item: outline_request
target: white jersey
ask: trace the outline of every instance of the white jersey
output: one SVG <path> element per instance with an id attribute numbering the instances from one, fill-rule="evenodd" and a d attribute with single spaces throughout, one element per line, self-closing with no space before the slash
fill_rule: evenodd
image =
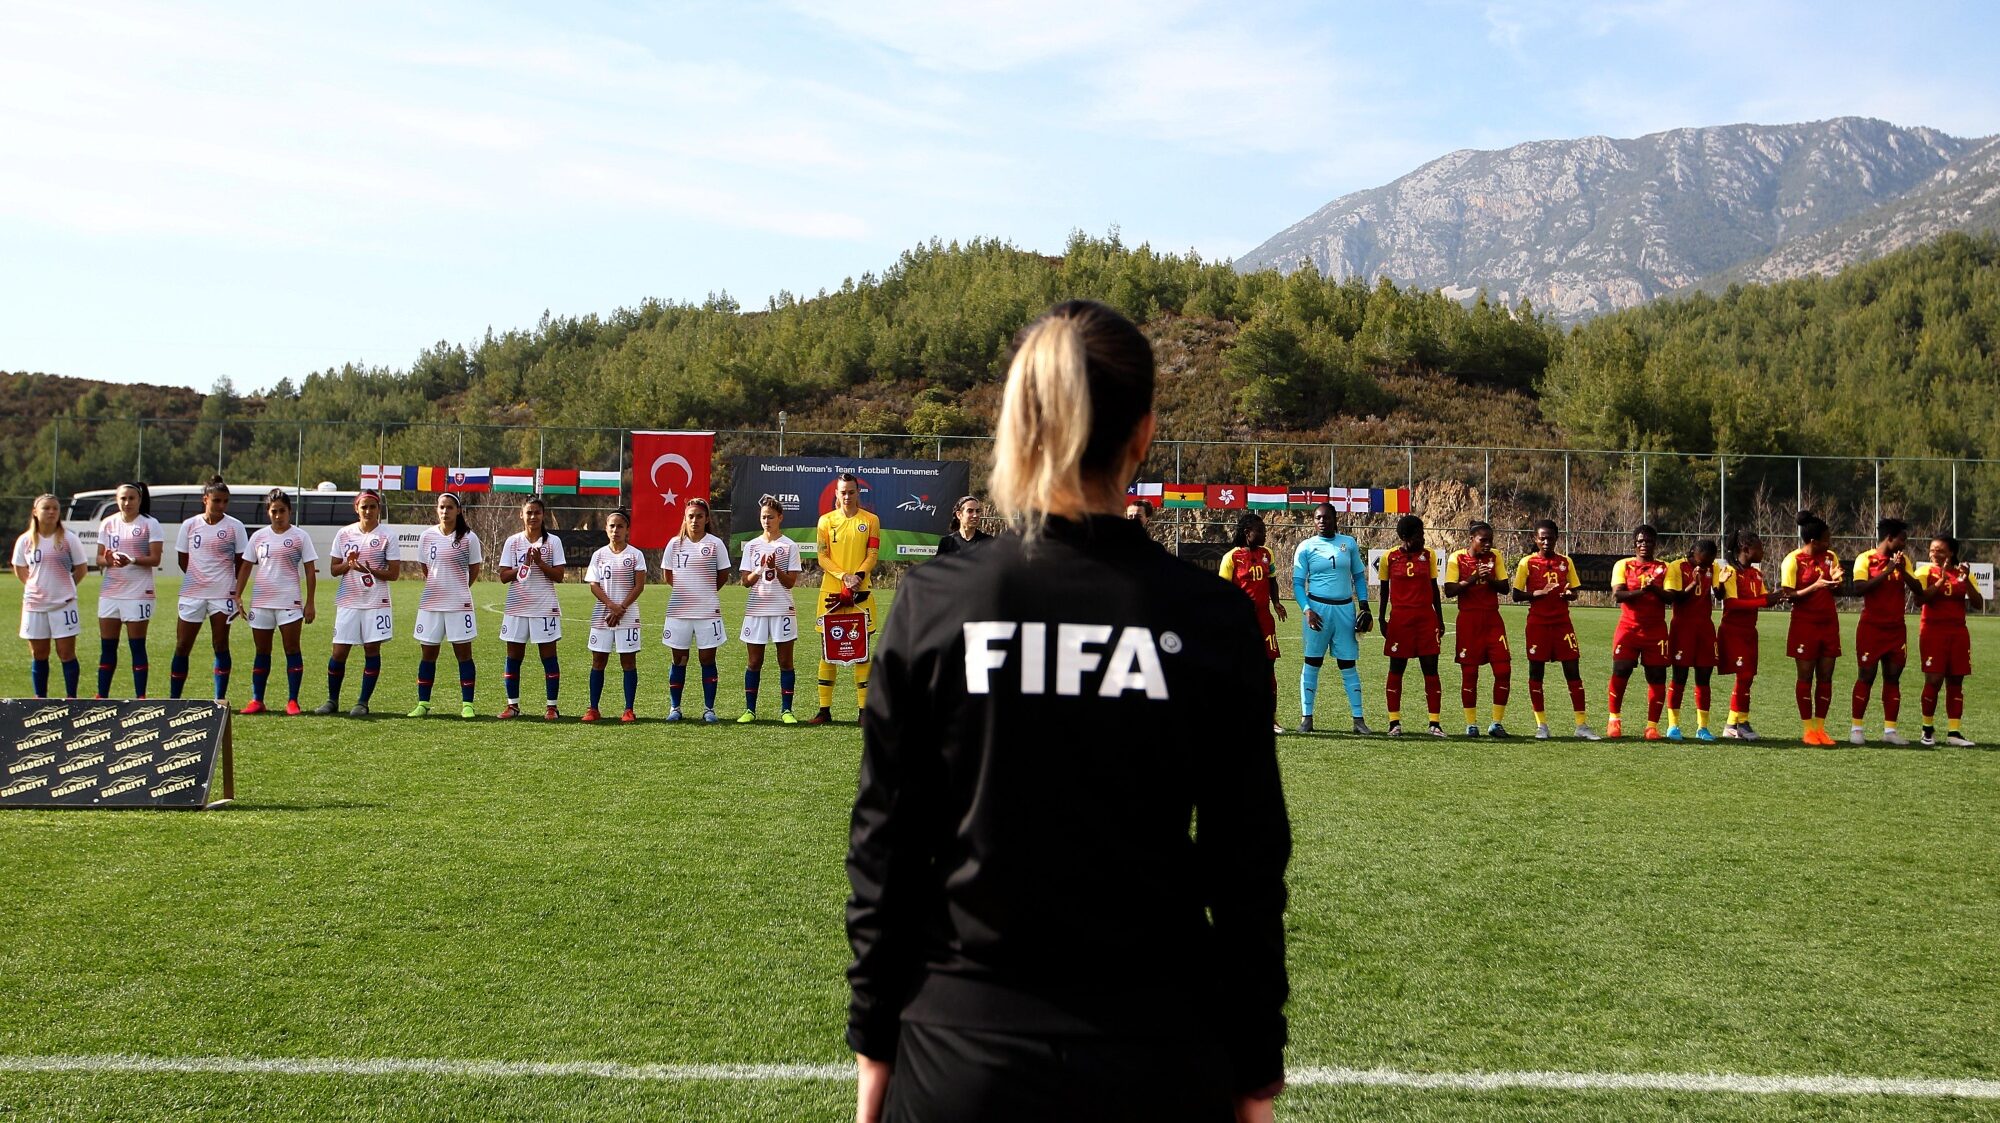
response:
<path id="1" fill-rule="evenodd" d="M 440 532 L 435 526 L 424 530 L 419 540 L 417 561 L 429 567 L 418 606 L 421 611 L 446 612 L 469 612 L 473 607 L 469 586 L 471 565 L 483 563 L 483 550 L 478 536 L 468 531 L 460 538 Z"/>
<path id="2" fill-rule="evenodd" d="M 696 619 L 720 618 L 720 599 L 715 576 L 732 568 L 724 541 L 712 533 L 700 540 L 691 542 L 679 534 L 668 543 L 662 558 L 662 569 L 671 574 L 672 589 L 667 610 L 667 618 Z"/>
<path id="3" fill-rule="evenodd" d="M 251 608 L 290 609 L 303 608 L 301 585 L 304 566 L 318 561 L 312 541 L 303 529 L 293 526 L 280 534 L 267 525 L 254 532 L 249 539 L 248 556 L 253 563 L 249 604 Z"/>
<path id="4" fill-rule="evenodd" d="M 30 573 L 24 584 L 23 610 L 27 612 L 44 612 L 76 600 L 74 567 L 85 562 L 83 547 L 77 536 L 66 529 L 59 529 L 55 535 L 38 537 L 30 530 L 17 538 L 12 553 L 12 565 L 28 567 Z"/>
<path id="5" fill-rule="evenodd" d="M 123 554 L 134 559 L 146 557 L 155 543 L 164 544 L 162 528 L 156 519 L 143 515 L 127 523 L 120 514 L 113 514 L 101 522 L 97 539 L 98 544 L 114 554 Z M 155 598 L 155 569 L 147 566 L 128 565 L 120 567 L 104 566 L 100 597 L 104 599 L 147 600 Z"/>
<path id="6" fill-rule="evenodd" d="M 797 543 L 784 536 L 772 542 L 760 536 L 749 541 L 743 547 L 741 566 L 744 573 L 759 572 L 759 579 L 749 587 L 745 616 L 794 616 L 796 612 L 792 593 L 771 570 L 796 573 L 801 570 L 800 550 Z"/>
<path id="7" fill-rule="evenodd" d="M 624 600 L 632 591 L 637 574 L 644 571 L 646 565 L 643 553 L 629 544 L 623 552 L 615 552 L 608 546 L 597 549 L 591 557 L 588 569 L 588 583 L 602 588 L 605 595 L 615 602 Z M 593 597 L 591 625 L 594 629 L 604 627 L 607 607 Z M 641 623 L 639 606 L 636 599 L 621 619 L 619 627 L 635 626 Z"/>
<path id="8" fill-rule="evenodd" d="M 345 560 L 350 552 L 359 552 L 359 562 L 378 572 L 401 559 L 396 535 L 379 523 L 374 531 L 363 533 L 358 522 L 336 531 L 330 550 L 330 557 Z M 390 590 L 387 584 L 372 575 L 350 568 L 340 576 L 336 597 L 336 608 L 369 609 L 384 609 L 392 607 Z"/>
<path id="9" fill-rule="evenodd" d="M 531 547 L 525 531 L 511 536 L 505 541 L 498 565 L 503 568 L 515 568 L 518 572 L 515 580 L 507 584 L 504 614 L 510 616 L 547 617 L 560 615 L 561 609 L 555 585 L 540 569 L 525 564 L 524 559 Z M 556 535 L 545 533 L 538 544 L 547 563 L 560 567 L 566 565 L 566 555 L 561 541 Z"/>
<path id="10" fill-rule="evenodd" d="M 188 563 L 180 595 L 183 599 L 232 600 L 236 590 L 238 557 L 247 553 L 249 533 L 242 523 L 232 516 L 225 515 L 212 525 L 204 516 L 194 516 L 181 524 L 174 547 L 177 553 L 187 553 Z"/>

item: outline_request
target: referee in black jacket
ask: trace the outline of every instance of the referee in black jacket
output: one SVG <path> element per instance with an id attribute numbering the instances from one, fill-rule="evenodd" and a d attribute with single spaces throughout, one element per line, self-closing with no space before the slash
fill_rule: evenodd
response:
<path id="1" fill-rule="evenodd" d="M 1267 694 L 1268 658 L 1250 601 L 1232 586 L 1169 556 L 1121 515 L 1126 491 L 1153 438 L 1153 356 L 1142 334 L 1103 305 L 1070 301 L 1023 331 L 1005 389 L 991 486 L 995 504 L 1017 532 L 908 572 L 897 592 L 877 653 L 848 858 L 851 1004 L 847 1038 L 859 1057 L 858 1120 L 1266 1120 L 1282 1083 L 1287 984 L 1283 927 L 1290 834 L 1270 725 L 1259 708 L 1230 703 Z"/>

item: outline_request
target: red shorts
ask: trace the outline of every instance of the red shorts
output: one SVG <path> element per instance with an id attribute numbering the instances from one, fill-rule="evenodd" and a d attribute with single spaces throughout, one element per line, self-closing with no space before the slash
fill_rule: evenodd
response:
<path id="1" fill-rule="evenodd" d="M 1484 665 L 1505 666 L 1512 662 L 1503 625 L 1496 621 L 1488 625 L 1469 628 L 1461 627 L 1455 632 L 1456 651 L 1455 662 L 1462 666 L 1475 666 Z"/>
<path id="2" fill-rule="evenodd" d="M 1391 658 L 1409 658 L 1434 657 L 1440 654 L 1441 642 L 1436 614 L 1428 611 L 1405 613 L 1398 609 L 1391 614 L 1383 629 L 1384 656 Z"/>
<path id="3" fill-rule="evenodd" d="M 1275 622 L 1268 606 L 1259 606 L 1259 620 L 1266 642 L 1268 658 L 1274 661 L 1280 658 L 1280 650 L 1277 638 Z"/>
<path id="4" fill-rule="evenodd" d="M 1670 637 L 1671 664 L 1678 668 L 1710 669 L 1718 666 L 1718 634 L 1712 623 L 1704 621 L 1673 630 Z"/>
<path id="5" fill-rule="evenodd" d="M 1574 627 L 1569 619 L 1538 619 L 1530 614 L 1525 629 L 1526 654 L 1529 663 L 1568 662 L 1580 658 L 1580 648 Z"/>
<path id="6" fill-rule="evenodd" d="M 1837 621 L 1803 618 L 1795 613 L 1789 625 L 1785 651 L 1790 658 L 1815 660 L 1838 657 L 1843 655 Z"/>
<path id="7" fill-rule="evenodd" d="M 1950 677 L 1964 677 L 1971 673 L 1969 630 L 1963 626 L 1920 627 L 1920 653 L 1923 674 L 1940 674 Z"/>
<path id="8" fill-rule="evenodd" d="M 1864 618 L 1857 623 L 1855 638 L 1855 649 L 1861 667 L 1870 667 L 1880 660 L 1899 665 L 1907 659 L 1907 628 L 1901 617 L 1892 622 L 1875 622 Z"/>
<path id="9" fill-rule="evenodd" d="M 1664 667 L 1670 663 L 1670 641 L 1665 629 L 1650 632 L 1621 624 L 1614 633 L 1612 658 L 1614 663 L 1638 663 L 1648 667 Z"/>
<path id="10" fill-rule="evenodd" d="M 1755 627 L 1737 629 L 1726 625 L 1718 631 L 1718 673 L 1756 676 L 1758 665 L 1759 637 Z"/>

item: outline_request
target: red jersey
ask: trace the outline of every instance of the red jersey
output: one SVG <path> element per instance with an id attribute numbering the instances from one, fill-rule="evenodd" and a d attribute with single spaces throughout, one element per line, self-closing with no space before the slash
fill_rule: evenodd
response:
<path id="1" fill-rule="evenodd" d="M 1830 550 L 1816 555 L 1808 547 L 1802 546 L 1787 556 L 1782 566 L 1781 585 L 1797 590 L 1823 579 L 1839 582 L 1842 573 L 1838 557 Z M 1836 622 L 1838 610 L 1833 589 L 1823 589 L 1793 600 L 1793 619 L 1828 624 Z"/>
<path id="2" fill-rule="evenodd" d="M 1760 567 L 1755 565 L 1728 568 L 1722 577 L 1724 598 L 1722 622 L 1725 627 L 1755 631 L 1759 611 L 1768 605 L 1768 592 Z"/>
<path id="3" fill-rule="evenodd" d="M 1581 584 L 1575 565 L 1568 556 L 1558 553 L 1546 558 L 1537 552 L 1522 557 L 1515 571 L 1512 588 L 1528 594 L 1537 590 L 1556 590 L 1529 600 L 1529 620 L 1557 624 L 1567 623 L 1570 619 L 1568 602 L 1559 594 L 1562 590 L 1579 588 Z"/>
<path id="4" fill-rule="evenodd" d="M 1405 613 L 1429 615 L 1433 608 L 1439 569 L 1436 551 L 1427 547 L 1413 553 L 1400 546 L 1383 555 L 1377 566 L 1377 578 L 1389 586 L 1388 602 L 1393 615 L 1399 617 Z"/>
<path id="5" fill-rule="evenodd" d="M 1497 586 L 1488 581 L 1466 586 L 1483 567 L 1489 574 L 1505 574 L 1504 561 L 1501 551 L 1495 550 L 1483 557 L 1476 556 L 1470 549 L 1454 552 L 1447 564 L 1444 577 L 1446 584 L 1459 583 L 1463 586 L 1456 598 L 1458 606 L 1457 625 L 1461 630 L 1470 626 L 1501 627 Z"/>
<path id="6" fill-rule="evenodd" d="M 1864 595 L 1861 616 L 1863 622 L 1901 626 L 1906 609 L 1908 589 L 1917 576 L 1906 553 L 1898 555 L 1894 562 L 1877 550 L 1869 549 L 1856 556 L 1852 569 L 1853 579 L 1857 584 L 1886 573 L 1883 582 Z"/>
<path id="7" fill-rule="evenodd" d="M 1258 609 L 1260 619 L 1269 620 L 1273 563 L 1271 552 L 1265 547 L 1238 547 L 1225 554 L 1219 572 L 1222 577 L 1230 580 L 1249 596 Z"/>
<path id="8" fill-rule="evenodd" d="M 1713 562 L 1708 566 L 1698 566 L 1691 557 L 1670 563 L 1680 588 L 1686 595 L 1672 606 L 1672 627 L 1677 632 L 1688 627 L 1698 628 L 1713 621 L 1714 595 L 1718 568 L 1727 569 Z"/>
<path id="9" fill-rule="evenodd" d="M 1968 572 L 1926 564 L 1921 571 L 1920 579 L 1926 592 L 1939 594 L 1937 599 L 1927 601 L 1922 608 L 1920 623 L 1922 627 L 1966 627 L 1968 592 L 1973 580 Z"/>
<path id="10" fill-rule="evenodd" d="M 1652 585 L 1669 592 L 1680 589 L 1678 568 L 1660 560 L 1643 561 L 1636 556 L 1619 560 L 1614 566 L 1610 584 L 1614 592 L 1619 589 L 1636 590 Z M 1619 630 L 1632 629 L 1651 634 L 1664 634 L 1666 623 L 1666 605 L 1662 600 L 1650 596 L 1622 602 Z"/>

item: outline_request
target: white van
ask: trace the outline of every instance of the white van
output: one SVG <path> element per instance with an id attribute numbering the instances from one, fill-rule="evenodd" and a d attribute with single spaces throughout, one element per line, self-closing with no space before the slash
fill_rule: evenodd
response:
<path id="1" fill-rule="evenodd" d="M 294 522 L 307 532 L 319 554 L 321 575 L 328 573 L 327 561 L 335 532 L 356 520 L 352 503 L 358 492 L 325 486 L 298 494 L 290 487 L 283 489 L 294 495 Z M 180 574 L 173 545 L 179 524 L 202 513 L 202 485 L 158 485 L 149 487 L 152 516 L 161 524 L 166 544 L 160 575 Z M 72 496 L 63 525 L 78 536 L 94 569 L 96 562 L 96 535 L 103 520 L 117 511 L 115 489 L 81 492 Z M 263 498 L 273 486 L 231 483 L 229 513 L 251 529 L 268 524 Z M 383 523 L 396 534 L 402 557 L 413 560 L 420 535 L 427 525 Z"/>

